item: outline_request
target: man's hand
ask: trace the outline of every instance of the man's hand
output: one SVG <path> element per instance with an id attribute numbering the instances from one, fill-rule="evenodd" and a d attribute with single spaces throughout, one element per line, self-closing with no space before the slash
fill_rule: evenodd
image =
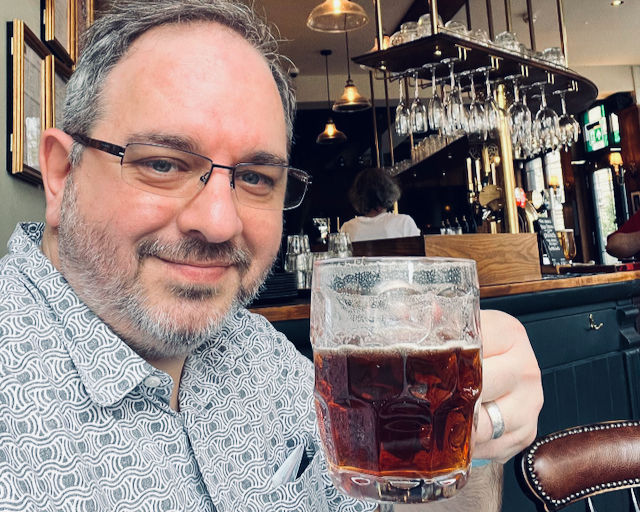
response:
<path id="1" fill-rule="evenodd" d="M 500 311 L 487 310 L 481 312 L 481 321 L 483 340 L 483 385 L 482 402 L 494 401 L 501 411 L 505 424 L 505 434 L 499 438 L 492 441 L 493 427 L 485 407 L 481 407 L 474 455 L 475 459 L 489 459 L 504 463 L 531 443 L 536 437 L 538 416 L 543 404 L 543 396 L 540 370 L 524 327 L 518 320 Z"/>

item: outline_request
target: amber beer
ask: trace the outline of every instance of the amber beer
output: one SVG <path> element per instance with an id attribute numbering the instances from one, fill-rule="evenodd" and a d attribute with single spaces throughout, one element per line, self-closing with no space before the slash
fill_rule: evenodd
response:
<path id="1" fill-rule="evenodd" d="M 338 348 L 320 349 L 314 352 L 316 405 L 322 439 L 333 476 L 340 475 L 341 487 L 351 494 L 358 495 L 354 485 L 360 483 L 349 475 L 358 473 L 381 477 L 427 480 L 467 470 L 471 457 L 474 410 L 481 391 L 482 369 L 480 348 L 453 343 L 445 348 L 424 347 L 401 345 L 383 349 L 343 345 Z"/>

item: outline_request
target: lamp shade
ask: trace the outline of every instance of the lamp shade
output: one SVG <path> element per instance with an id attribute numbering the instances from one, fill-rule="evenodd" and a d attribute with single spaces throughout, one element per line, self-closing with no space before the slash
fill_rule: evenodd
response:
<path id="1" fill-rule="evenodd" d="M 619 166 L 623 165 L 622 155 L 618 152 L 611 152 L 609 156 L 609 159 L 610 165 L 615 166 Z"/>
<path id="2" fill-rule="evenodd" d="M 316 140 L 316 143 L 321 144 L 335 144 L 344 142 L 348 139 L 345 134 L 337 129 L 332 119 L 329 118 L 323 132 L 319 134 Z"/>
<path id="3" fill-rule="evenodd" d="M 307 25 L 310 29 L 322 32 L 339 33 L 358 29 L 364 26 L 368 23 L 368 16 L 361 6 L 348 0 L 325 0 L 324 2 L 313 9 L 307 20 Z"/>
<path id="4" fill-rule="evenodd" d="M 342 112 L 351 112 L 365 110 L 371 107 L 371 104 L 368 99 L 360 94 L 351 79 L 348 79 L 345 88 L 343 95 L 335 102 L 332 108 L 333 111 Z"/>

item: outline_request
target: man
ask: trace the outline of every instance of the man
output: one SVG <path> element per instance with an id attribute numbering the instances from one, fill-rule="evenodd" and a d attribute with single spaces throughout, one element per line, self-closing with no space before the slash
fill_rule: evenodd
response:
<path id="1" fill-rule="evenodd" d="M 20 224 L 9 243 L 10 254 L 0 262 L 0 500 L 2 510 L 57 511 L 95 510 L 284 511 L 371 511 L 374 506 L 345 497 L 332 488 L 320 448 L 312 400 L 313 368 L 266 320 L 243 309 L 269 271 L 281 241 L 283 208 L 296 206 L 305 192 L 305 173 L 286 167 L 294 104 L 285 74 L 278 65 L 271 36 L 246 6 L 222 0 L 136 0 L 123 3 L 95 24 L 68 90 L 62 130 L 46 130 L 41 143 L 41 165 L 47 202 L 46 225 Z M 522 325 L 506 315 L 489 311 L 483 316 L 486 360 L 485 400 L 495 402 L 502 412 L 507 432 L 497 439 L 487 411 L 481 411 L 476 456 L 501 463 L 531 442 L 542 400 L 539 371 Z M 501 472 L 499 463 L 475 469 L 463 494 L 444 506 L 455 509 L 498 510 Z M 303 446 L 311 463 L 294 482 L 276 485 L 271 478 L 296 446 Z"/>

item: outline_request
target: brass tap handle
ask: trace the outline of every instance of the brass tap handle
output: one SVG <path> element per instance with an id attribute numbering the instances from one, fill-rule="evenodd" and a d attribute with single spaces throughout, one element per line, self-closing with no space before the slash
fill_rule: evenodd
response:
<path id="1" fill-rule="evenodd" d="M 601 322 L 600 324 L 596 325 L 594 322 L 593 318 L 593 314 L 589 314 L 589 328 L 592 330 L 598 330 L 602 328 L 603 327 L 603 323 Z"/>

